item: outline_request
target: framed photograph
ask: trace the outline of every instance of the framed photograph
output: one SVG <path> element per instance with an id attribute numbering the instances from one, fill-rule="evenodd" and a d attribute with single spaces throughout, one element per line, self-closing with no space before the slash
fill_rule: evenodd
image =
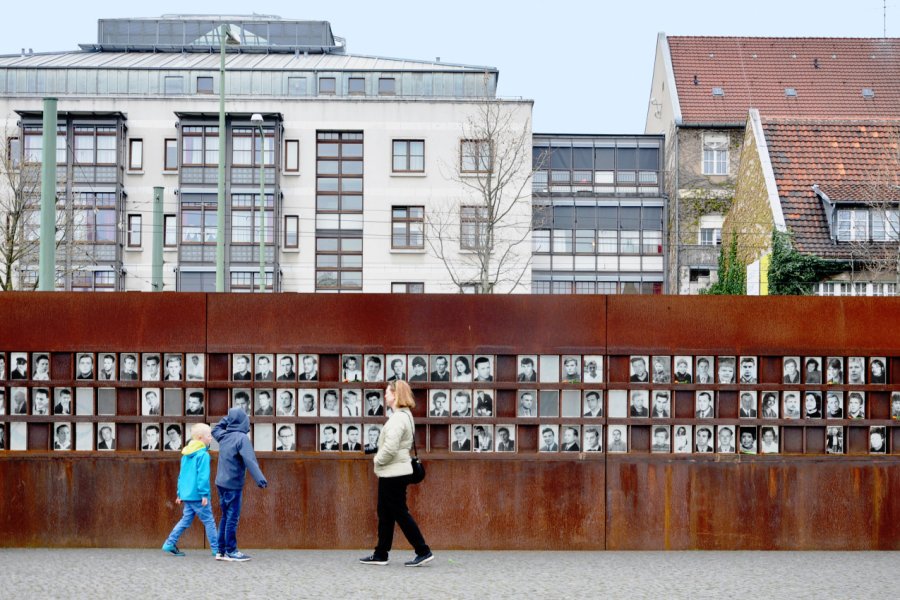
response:
<path id="1" fill-rule="evenodd" d="M 652 429 L 652 437 L 651 453 L 667 453 L 671 452 L 670 426 L 666 425 L 655 425 Z"/>
<path id="2" fill-rule="evenodd" d="M 355 354 L 343 354 L 341 357 L 341 382 L 363 382 L 363 377 L 361 369 L 362 361 L 362 356 Z"/>
<path id="3" fill-rule="evenodd" d="M 538 378 L 541 383 L 557 383 L 560 379 L 560 355 L 540 355 L 538 364 L 539 370 Z"/>
<path id="4" fill-rule="evenodd" d="M 6 400 L 6 391 L 4 387 L 0 387 L 0 415 L 7 415 Z"/>
<path id="5" fill-rule="evenodd" d="M 276 404 L 276 416 L 282 417 L 285 416 L 294 416 L 296 410 L 295 405 L 294 390 L 285 388 L 281 388 L 274 391 L 277 397 Z"/>
<path id="6" fill-rule="evenodd" d="M 655 390 L 652 392 L 653 402 L 653 407 L 651 411 L 651 417 L 656 418 L 670 418 L 672 415 L 670 397 L 670 392 L 667 390 Z"/>
<path id="7" fill-rule="evenodd" d="M 478 417 L 488 417 L 493 416 L 494 396 L 494 391 L 478 389 L 479 390 L 475 390 L 475 410 L 474 415 Z"/>
<path id="8" fill-rule="evenodd" d="M 871 426 L 869 429 L 869 453 L 874 454 L 886 454 L 888 451 L 888 441 L 885 426 Z"/>
<path id="9" fill-rule="evenodd" d="M 275 374 L 273 370 L 273 354 L 257 354 L 254 356 L 255 362 L 255 372 L 254 377 L 255 381 L 270 382 L 275 380 Z"/>
<path id="10" fill-rule="evenodd" d="M 584 452 L 603 452 L 603 444 L 602 425 L 586 425 L 584 428 L 583 440 L 584 438 Z"/>
<path id="11" fill-rule="evenodd" d="M 141 451 L 161 451 L 160 438 L 160 426 L 157 424 L 141 424 Z"/>
<path id="12" fill-rule="evenodd" d="M 826 362 L 826 384 L 843 384 L 845 380 L 844 374 L 843 357 L 827 357 Z"/>
<path id="13" fill-rule="evenodd" d="M 185 409 L 184 414 L 187 416 L 201 416 L 205 415 L 205 394 L 203 389 L 195 388 L 189 388 L 186 390 Z"/>
<path id="14" fill-rule="evenodd" d="M 34 381 L 50 381 L 50 358 L 49 353 L 45 352 L 32 353 L 32 363 L 34 366 L 31 379 Z"/>
<path id="15" fill-rule="evenodd" d="M 343 424 L 342 438 L 344 441 L 341 446 L 341 450 L 347 452 L 360 452 L 363 450 L 361 440 L 361 429 L 362 425 L 357 423 L 357 424 Z"/>
<path id="16" fill-rule="evenodd" d="M 675 371 L 673 377 L 674 384 L 693 384 L 693 368 L 692 370 L 693 361 L 691 356 L 675 356 L 674 362 L 675 364 Z"/>
<path id="17" fill-rule="evenodd" d="M 583 383 L 589 384 L 602 383 L 603 381 L 603 355 L 584 355 Z"/>
<path id="18" fill-rule="evenodd" d="M 321 408 L 320 413 L 322 417 L 336 417 L 340 416 L 340 410 L 338 398 L 339 391 L 335 389 L 327 389 L 323 390 L 320 390 L 321 398 Z"/>
<path id="19" fill-rule="evenodd" d="M 373 424 L 365 424 L 366 440 L 364 447 L 364 452 L 367 454 L 372 454 L 377 452 L 378 448 L 378 442 L 382 427 L 381 425 Z"/>
<path id="20" fill-rule="evenodd" d="M 275 447 L 275 452 L 289 452 L 296 451 L 295 432 L 295 426 L 292 424 L 278 424 L 276 432 Z"/>
<path id="21" fill-rule="evenodd" d="M 474 382 L 490 382 L 494 381 L 494 365 L 495 357 L 486 355 L 475 355 L 473 366 Z"/>
<path id="22" fill-rule="evenodd" d="M 610 425 L 607 427 L 608 431 L 607 451 L 611 453 L 623 453 L 627 452 L 627 427 L 624 425 Z"/>
<path id="23" fill-rule="evenodd" d="M 900 420 L 900 392 L 891 392 L 891 420 Z"/>
<path id="24" fill-rule="evenodd" d="M 849 357 L 847 360 L 847 383 L 853 385 L 862 385 L 866 383 L 866 373 L 865 358 L 857 356 L 858 357 Z"/>
<path id="25" fill-rule="evenodd" d="M 94 361 L 94 355 L 91 353 L 78 353 L 76 356 L 76 369 L 75 380 L 93 380 L 96 378 Z"/>
<path id="26" fill-rule="evenodd" d="M 53 444 L 53 449 L 56 451 L 69 451 L 73 449 L 72 438 L 72 423 L 54 423 L 53 426 L 54 437 Z"/>
<path id="27" fill-rule="evenodd" d="M 537 383 L 537 371 L 538 359 L 537 355 L 517 355 L 517 382 L 533 383 Z"/>
<path id="28" fill-rule="evenodd" d="M 714 392 L 710 390 L 699 390 L 695 392 L 695 418 L 715 418 L 715 409 Z"/>
<path id="29" fill-rule="evenodd" d="M 50 392 L 48 388 L 32 388 L 32 415 L 41 416 L 49 416 L 51 407 L 50 402 Z"/>
<path id="30" fill-rule="evenodd" d="M 319 356 L 316 354 L 305 354 L 300 356 L 299 361 L 302 368 L 302 371 L 299 376 L 299 381 L 318 381 L 318 368 Z"/>
<path id="31" fill-rule="evenodd" d="M 453 355 L 453 360 L 452 381 L 458 383 L 467 383 L 472 382 L 473 378 L 472 369 L 472 359 L 471 355 Z"/>
<path id="32" fill-rule="evenodd" d="M 142 410 L 141 414 L 145 416 L 158 416 L 162 414 L 161 405 L 160 390 L 156 388 L 143 388 L 141 392 L 142 402 Z"/>
<path id="33" fill-rule="evenodd" d="M 714 448 L 713 426 L 701 425 L 696 426 L 695 439 L 695 448 L 697 453 L 712 453 L 716 450 Z M 734 451 L 732 447 L 732 452 Z"/>
<path id="34" fill-rule="evenodd" d="M 633 383 L 650 383 L 650 378 L 648 368 L 648 356 L 645 355 L 641 356 L 635 355 L 630 357 L 630 374 L 629 381 Z"/>
<path id="35" fill-rule="evenodd" d="M 840 426 L 828 426 L 826 429 L 826 454 L 844 454 L 844 428 Z"/>
<path id="36" fill-rule="evenodd" d="M 141 355 L 142 367 L 142 380 L 147 381 L 162 381 L 161 368 L 161 355 L 158 353 L 144 353 Z"/>
<path id="37" fill-rule="evenodd" d="M 564 355 L 562 358 L 562 362 L 561 383 L 581 383 L 581 367 L 580 356 L 576 355 Z"/>
<path id="38" fill-rule="evenodd" d="M 671 383 L 671 356 L 652 356 L 652 382 L 666 384 Z"/>
<path id="39" fill-rule="evenodd" d="M 808 419 L 819 419 L 823 418 L 822 407 L 822 397 L 821 392 L 808 390 L 804 394 L 804 416 Z"/>
<path id="40" fill-rule="evenodd" d="M 739 384 L 754 384 L 758 383 L 757 362 L 757 357 L 753 356 L 740 356 L 740 373 Z"/>
<path id="41" fill-rule="evenodd" d="M 545 424 L 539 427 L 540 435 L 541 436 L 540 441 L 539 452 L 558 452 L 560 448 L 558 441 L 558 434 L 559 426 L 557 425 Z"/>
<path id="42" fill-rule="evenodd" d="M 673 452 L 680 454 L 692 453 L 693 443 L 692 426 L 688 425 L 675 425 L 674 428 L 675 434 L 673 440 Z"/>
<path id="43" fill-rule="evenodd" d="M 369 354 L 364 356 L 365 365 L 364 382 L 384 382 L 385 365 L 384 364 L 384 355 L 376 354 Z"/>
<path id="44" fill-rule="evenodd" d="M 318 413 L 317 390 L 313 389 L 300 389 L 298 392 L 298 416 L 303 417 L 316 417 Z"/>
<path id="45" fill-rule="evenodd" d="M 454 424 L 449 426 L 451 439 L 453 440 L 451 444 L 451 452 L 466 452 L 471 451 L 472 447 L 471 440 L 471 426 L 464 424 Z"/>
<path id="46" fill-rule="evenodd" d="M 273 393 L 271 389 L 258 389 L 254 391 L 255 398 L 254 409 L 254 416 L 274 416 Z"/>
<path id="47" fill-rule="evenodd" d="M 844 419 L 843 392 L 829 390 L 826 394 L 826 399 L 825 416 L 829 419 Z"/>
<path id="48" fill-rule="evenodd" d="M 385 359 L 387 366 L 386 374 L 387 376 L 387 381 L 407 381 L 407 356 L 401 354 L 399 355 L 387 355 Z"/>
<path id="49" fill-rule="evenodd" d="M 648 402 L 648 392 L 645 390 L 630 390 L 630 404 L 629 417 L 649 417 Z"/>
<path id="50" fill-rule="evenodd" d="M 735 426 L 731 425 L 721 425 L 717 427 L 718 440 L 717 451 L 719 453 L 736 453 L 735 440 Z"/>
<path id="51" fill-rule="evenodd" d="M 887 377 L 887 362 L 886 357 L 869 357 L 869 384 L 885 384 L 888 382 Z"/>
<path id="52" fill-rule="evenodd" d="M 98 353 L 97 358 L 98 365 L 97 374 L 97 379 L 103 381 L 113 381 L 117 379 L 118 369 L 116 359 L 116 354 L 112 352 L 106 352 L 104 353 Z M 36 362 L 36 369 L 41 366 Z"/>
<path id="53" fill-rule="evenodd" d="M 758 414 L 757 403 L 757 392 L 750 390 L 742 390 L 739 395 L 740 402 L 739 415 L 740 418 L 757 418 Z"/>
<path id="54" fill-rule="evenodd" d="M 362 416 L 362 412 L 360 390 L 352 389 L 344 389 L 342 395 L 341 415 L 345 417 L 358 417 Z"/>
<path id="55" fill-rule="evenodd" d="M 474 440 L 473 452 L 493 452 L 493 426 L 488 424 L 479 424 L 474 426 Z"/>
<path id="56" fill-rule="evenodd" d="M 139 355 L 136 353 L 123 353 L 119 355 L 120 361 L 120 381 L 137 381 L 140 377 L 139 372 L 140 364 Z"/>
<path id="57" fill-rule="evenodd" d="M 7 380 L 8 373 L 7 366 L 6 353 L 1 351 L 0 352 L 0 381 L 3 381 Z"/>
<path id="58" fill-rule="evenodd" d="M 783 418 L 788 419 L 799 419 L 801 416 L 801 410 L 800 391 L 782 391 Z"/>
<path id="59" fill-rule="evenodd" d="M 698 356 L 696 359 L 696 365 L 694 381 L 695 384 L 711 384 L 715 383 L 713 375 L 714 363 L 714 357 L 710 356 Z"/>
<path id="60" fill-rule="evenodd" d="M 165 372 L 164 379 L 166 381 L 182 381 L 184 377 L 183 370 L 183 359 L 181 354 L 166 353 L 164 357 Z"/>
<path id="61" fill-rule="evenodd" d="M 516 426 L 513 424 L 498 424 L 496 432 L 496 441 L 495 452 L 516 452 Z"/>
<path id="62" fill-rule="evenodd" d="M 98 424 L 98 432 L 96 444 L 97 451 L 112 451 L 116 449 L 116 428 L 115 423 L 110 423 L 107 422 Z"/>
<path id="63" fill-rule="evenodd" d="M 8 446 L 6 439 L 6 430 L 5 423 L 0 422 L 0 451 L 6 451 Z"/>
<path id="64" fill-rule="evenodd" d="M 738 449 L 741 454 L 757 454 L 757 435 L 758 437 L 757 427 L 753 426 L 741 426 L 738 428 L 740 439 L 739 447 Z"/>
<path id="65" fill-rule="evenodd" d="M 776 391 L 765 391 L 761 393 L 761 402 L 760 406 L 761 414 L 761 418 L 768 419 L 779 419 L 779 393 Z"/>
<path id="66" fill-rule="evenodd" d="M 273 448 L 273 424 L 269 423 L 254 423 L 252 429 L 253 433 L 252 440 L 255 453 L 256 452 L 271 452 Z"/>
<path id="67" fill-rule="evenodd" d="M 339 433 L 339 425 L 335 424 L 322 424 L 320 427 L 320 451 L 327 452 L 336 452 L 340 450 Z"/>
<path id="68" fill-rule="evenodd" d="M 734 384 L 735 382 L 736 358 L 733 356 L 718 356 L 717 384 Z"/>
<path id="69" fill-rule="evenodd" d="M 583 415 L 584 417 L 595 418 L 603 417 L 603 405 L 602 390 L 585 390 L 583 393 L 583 406 L 584 410 Z"/>
<path id="70" fill-rule="evenodd" d="M 759 450 L 761 454 L 775 454 L 779 453 L 779 428 L 776 426 L 762 426 L 760 429 L 760 439 Z"/>
<path id="71" fill-rule="evenodd" d="M 66 387 L 64 388 L 55 388 L 54 392 L 55 396 L 53 406 L 53 415 L 69 415 L 73 414 L 73 401 L 71 388 Z"/>
<path id="72" fill-rule="evenodd" d="M 9 373 L 8 379 L 14 381 L 29 380 L 28 359 L 28 354 L 24 352 L 13 352 L 9 354 L 10 358 Z"/>
<path id="73" fill-rule="evenodd" d="M 232 381 L 252 381 L 253 375 L 251 368 L 251 355 L 247 354 L 234 354 L 231 356 L 232 364 Z"/>
<path id="74" fill-rule="evenodd" d="M 445 354 L 430 355 L 430 374 L 429 379 L 433 382 L 450 382 L 450 356 Z"/>
<path id="75" fill-rule="evenodd" d="M 558 417 L 560 412 L 559 409 L 560 399 L 559 394 L 559 390 L 539 390 L 539 417 Z"/>
<path id="76" fill-rule="evenodd" d="M 409 355 L 409 382 L 426 382 L 428 379 L 428 355 Z"/>
<path id="77" fill-rule="evenodd" d="M 232 407 L 237 407 L 242 409 L 248 415 L 252 414 L 250 396 L 251 390 L 247 389 L 240 389 L 236 388 L 232 390 Z"/>
<path id="78" fill-rule="evenodd" d="M 521 390 L 518 392 L 517 415 L 519 417 L 538 417 L 537 406 L 537 394 L 536 390 Z"/>
<path id="79" fill-rule="evenodd" d="M 865 400 L 865 393 L 863 392 L 852 391 L 847 394 L 847 419 L 866 419 Z"/>
<path id="80" fill-rule="evenodd" d="M 75 395 L 75 415 L 92 415 L 94 408 L 94 389 L 87 387 L 79 387 L 74 389 Z M 116 392 L 115 388 L 99 388 L 97 391 L 97 400 L 98 414 L 112 415 L 116 415 Z"/>
<path id="81" fill-rule="evenodd" d="M 163 424 L 165 439 L 163 449 L 167 451 L 180 451 L 183 446 L 182 428 L 180 424 L 172 423 Z"/>
<path id="82" fill-rule="evenodd" d="M 783 383 L 788 384 L 797 385 L 801 383 L 801 365 L 800 358 L 796 356 L 783 357 L 783 378 Z"/>
<path id="83" fill-rule="evenodd" d="M 293 382 L 297 380 L 297 376 L 295 360 L 296 360 L 295 355 L 291 354 L 276 354 L 277 370 L 276 381 L 289 382 Z"/>
<path id="84" fill-rule="evenodd" d="M 472 417 L 472 392 L 469 390 L 454 390 L 453 395 L 453 409 L 451 415 L 454 417 Z"/>
<path id="85" fill-rule="evenodd" d="M 22 387 L 12 387 L 10 390 L 10 409 L 9 414 L 14 415 L 27 415 L 29 407 L 28 402 L 28 388 Z"/>
<path id="86" fill-rule="evenodd" d="M 368 389 L 364 390 L 365 408 L 365 416 L 369 417 L 376 416 L 384 416 L 383 393 L 381 389 Z M 447 404 L 446 397 L 445 399 L 445 409 Z"/>
<path id="87" fill-rule="evenodd" d="M 201 381 L 205 380 L 205 355 L 201 353 L 190 353 L 186 355 L 186 379 L 189 381 Z"/>
<path id="88" fill-rule="evenodd" d="M 448 397 L 450 391 L 441 389 L 433 389 L 428 391 L 429 397 L 429 416 L 434 417 L 449 417 L 450 413 L 448 409 L 449 403 Z"/>
<path id="89" fill-rule="evenodd" d="M 804 382 L 808 384 L 823 384 L 822 369 L 822 359 L 819 357 L 807 357 L 804 362 Z"/>
<path id="90" fill-rule="evenodd" d="M 581 426 L 574 424 L 564 424 L 561 426 L 562 436 L 562 442 L 560 450 L 564 452 L 581 452 Z"/>

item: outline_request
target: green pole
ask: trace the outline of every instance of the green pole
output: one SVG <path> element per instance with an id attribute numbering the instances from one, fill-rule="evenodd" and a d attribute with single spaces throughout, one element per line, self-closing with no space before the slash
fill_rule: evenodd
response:
<path id="1" fill-rule="evenodd" d="M 264 132 L 262 123 L 259 124 L 260 146 L 260 199 L 259 222 L 259 293 L 265 292 L 265 263 L 264 224 L 265 202 L 265 174 L 264 151 Z"/>
<path id="2" fill-rule="evenodd" d="M 153 232 L 152 265 L 152 274 L 151 278 L 153 291 L 163 291 L 163 246 L 164 242 L 163 219 L 163 201 L 164 187 L 154 187 L 153 204 Z"/>
<path id="3" fill-rule="evenodd" d="M 56 237 L 56 187 L 57 165 L 56 156 L 57 136 L 57 98 L 44 98 L 43 105 L 42 159 L 41 178 L 41 208 L 39 258 L 39 291 L 53 291 L 55 287 L 56 255 L 55 241 Z"/>
<path id="4" fill-rule="evenodd" d="M 228 25 L 223 23 L 220 28 L 220 60 L 219 103 L 219 116 L 218 181 L 217 218 L 216 269 L 216 292 L 225 292 L 225 158 L 226 137 L 225 132 L 225 85 L 226 29 Z"/>

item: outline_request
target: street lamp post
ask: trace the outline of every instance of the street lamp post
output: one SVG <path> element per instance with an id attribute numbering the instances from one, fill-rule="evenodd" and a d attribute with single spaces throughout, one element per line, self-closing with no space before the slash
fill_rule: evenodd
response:
<path id="1" fill-rule="evenodd" d="M 256 113 L 251 116 L 251 123 L 255 123 L 258 127 L 260 143 L 260 165 L 259 178 L 260 182 L 259 211 L 259 225 L 258 229 L 259 243 L 259 290 L 261 293 L 265 291 L 265 256 L 264 252 L 265 248 L 264 241 L 265 187 L 265 162 L 264 141 L 263 118 L 261 114 Z M 274 284 L 274 272 L 273 274 L 273 286 Z"/>
<path id="2" fill-rule="evenodd" d="M 231 31 L 228 24 L 224 23 L 220 27 L 220 69 L 219 92 L 219 117 L 218 178 L 217 217 L 216 270 L 216 292 L 225 292 L 225 158 L 226 142 L 225 119 L 225 67 L 226 45 L 239 45 L 240 41 Z"/>

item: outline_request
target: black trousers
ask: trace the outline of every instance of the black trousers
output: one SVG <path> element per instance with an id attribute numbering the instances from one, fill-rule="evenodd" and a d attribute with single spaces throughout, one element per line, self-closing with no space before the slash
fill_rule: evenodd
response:
<path id="1" fill-rule="evenodd" d="M 406 500 L 407 486 L 409 485 L 408 476 L 378 478 L 378 501 L 377 505 L 378 525 L 378 542 L 374 553 L 378 558 L 386 559 L 392 547 L 395 523 L 399 525 L 401 530 L 417 555 L 421 556 L 430 552 L 430 548 L 426 543 L 419 528 L 408 509 Z"/>

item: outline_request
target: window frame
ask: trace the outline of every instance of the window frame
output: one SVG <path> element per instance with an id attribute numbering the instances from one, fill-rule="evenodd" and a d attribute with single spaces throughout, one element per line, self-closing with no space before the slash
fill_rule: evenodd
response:
<path id="1" fill-rule="evenodd" d="M 163 168 L 164 172 L 177 172 L 179 165 L 179 159 L 178 142 L 177 138 L 164 138 L 164 145 Z M 173 150 L 174 154 L 175 164 L 170 166 L 169 160 L 169 156 L 170 144 L 174 146 Z"/>
<path id="2" fill-rule="evenodd" d="M 299 173 L 300 169 L 300 156 L 299 139 L 284 139 L 284 171 L 287 173 Z M 291 157 L 293 147 L 293 160 Z"/>
<path id="3" fill-rule="evenodd" d="M 347 78 L 348 91 L 348 95 L 358 96 L 366 94 L 366 82 L 365 77 L 352 76 Z M 361 84 L 361 89 L 353 90 L 354 85 L 358 85 Z"/>
<path id="4" fill-rule="evenodd" d="M 378 96 L 392 96 L 396 95 L 396 78 L 392 77 L 378 77 Z M 390 82 L 390 90 L 384 89 L 381 82 Z"/>
<path id="5" fill-rule="evenodd" d="M 424 250 L 425 246 L 425 209 L 424 205 L 396 205 L 391 207 L 391 248 L 399 250 Z M 396 229 L 399 225 L 403 227 L 403 237 L 406 243 L 399 245 L 395 243 Z M 412 241 L 414 236 L 412 229 L 415 224 L 419 224 L 421 228 L 419 234 L 420 243 L 415 245 Z M 421 216 L 418 217 L 412 216 L 414 210 L 419 209 Z M 402 211 L 406 216 L 398 216 L 397 213 Z"/>
<path id="6" fill-rule="evenodd" d="M 391 141 L 392 167 L 392 173 L 425 173 L 425 139 L 395 139 Z M 421 168 L 417 169 L 413 167 L 413 159 L 421 156 Z M 421 144 L 421 154 L 413 154 L 413 144 Z M 402 145 L 398 154 L 397 144 Z M 398 169 L 398 159 L 402 163 Z"/>
<path id="7" fill-rule="evenodd" d="M 128 157 L 128 170 L 133 171 L 143 171 L 143 138 L 129 138 Z M 140 156 L 137 164 L 135 164 L 135 149 L 138 148 L 137 154 Z"/>
<path id="8" fill-rule="evenodd" d="M 465 251 L 478 251 L 483 248 L 486 229 L 489 219 L 487 212 L 487 207 L 480 205 L 462 205 L 460 208 L 460 239 L 459 237 L 460 250 Z M 474 241 L 470 244 L 466 242 L 467 237 L 471 237 Z M 475 229 L 470 233 L 466 231 L 467 227 Z"/>
<path id="9" fill-rule="evenodd" d="M 170 213 L 168 214 L 164 214 L 163 221 L 163 248 L 176 248 L 178 244 L 178 223 L 177 214 Z M 172 235 L 170 244 L 169 233 Z"/>
<path id="10" fill-rule="evenodd" d="M 461 139 L 459 153 L 460 159 L 459 167 L 461 173 L 468 174 L 486 174 L 492 172 L 493 160 L 493 148 L 490 140 Z M 487 155 L 483 152 L 487 149 Z"/>
<path id="11" fill-rule="evenodd" d="M 716 176 L 728 176 L 730 171 L 730 155 L 729 151 L 730 137 L 727 133 L 706 133 L 702 135 L 701 158 L 701 171 L 703 175 Z"/>
<path id="12" fill-rule="evenodd" d="M 317 93 L 320 95 L 336 95 L 337 91 L 336 82 L 336 77 L 319 77 L 317 81 Z M 331 90 L 323 89 L 323 83 L 330 82 Z"/>
<path id="13" fill-rule="evenodd" d="M 391 294 L 425 294 L 425 282 L 391 282 Z M 420 289 L 410 289 L 414 286 L 422 288 Z"/>
<path id="14" fill-rule="evenodd" d="M 197 76 L 195 81 L 196 85 L 196 93 L 203 95 L 215 95 L 215 82 L 213 76 Z M 208 91 L 205 89 L 201 91 L 201 79 L 205 84 L 208 80 L 209 86 Z"/>
<path id="15" fill-rule="evenodd" d="M 133 213 L 127 215 L 127 239 L 126 243 L 128 248 L 142 248 L 142 215 Z"/>
<path id="16" fill-rule="evenodd" d="M 283 247 L 286 249 L 299 249 L 299 239 L 300 235 L 299 228 L 299 215 L 284 215 L 284 224 Z M 289 243 L 289 235 L 292 229 L 295 237 L 294 243 Z"/>

